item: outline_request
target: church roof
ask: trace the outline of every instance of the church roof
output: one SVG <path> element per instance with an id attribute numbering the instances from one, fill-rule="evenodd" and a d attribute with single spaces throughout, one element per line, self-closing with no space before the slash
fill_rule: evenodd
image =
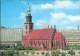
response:
<path id="1" fill-rule="evenodd" d="M 52 36 L 54 32 L 54 28 L 47 28 L 49 29 L 44 29 L 32 30 L 30 34 L 29 35 L 25 35 L 22 39 L 23 40 L 34 40 L 47 39 L 51 39 Z M 61 32 L 55 32 L 54 38 L 52 39 L 64 39 L 64 38 Z"/>
<path id="2" fill-rule="evenodd" d="M 64 39 L 64 38 L 61 32 L 56 32 L 54 38 L 55 39 Z"/>
<path id="3" fill-rule="evenodd" d="M 47 28 L 49 29 L 44 29 L 32 30 L 30 34 L 27 36 L 25 35 L 22 40 L 23 40 L 32 39 L 30 40 L 35 39 L 51 39 L 52 35 L 54 32 L 54 28 Z"/>

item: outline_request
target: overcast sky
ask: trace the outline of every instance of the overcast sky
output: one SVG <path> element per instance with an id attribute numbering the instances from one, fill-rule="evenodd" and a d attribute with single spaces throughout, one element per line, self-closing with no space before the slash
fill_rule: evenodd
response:
<path id="1" fill-rule="evenodd" d="M 54 27 L 55 24 L 56 26 L 56 28 L 59 29 L 73 29 L 77 28 L 78 25 L 80 25 L 80 0 L 76 0 L 74 1 L 70 0 L 64 1 L 55 0 L 51 1 L 53 0 L 49 1 L 21 1 L 16 0 L 14 1 L 1 1 L 1 26 L 13 28 L 24 28 L 25 16 L 27 14 L 28 2 L 29 2 L 31 11 L 32 19 L 33 24 L 34 22 L 34 29 L 41 29 L 43 24 L 50 24 Z"/>

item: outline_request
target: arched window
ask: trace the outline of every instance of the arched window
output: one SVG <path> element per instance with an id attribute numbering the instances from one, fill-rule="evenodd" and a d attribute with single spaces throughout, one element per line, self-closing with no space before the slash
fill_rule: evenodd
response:
<path id="1" fill-rule="evenodd" d="M 26 28 L 27 30 L 27 26 L 26 24 Z"/>

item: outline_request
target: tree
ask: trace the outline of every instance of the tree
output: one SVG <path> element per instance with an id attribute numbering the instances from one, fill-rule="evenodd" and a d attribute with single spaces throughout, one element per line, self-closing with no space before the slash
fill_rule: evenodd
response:
<path id="1" fill-rule="evenodd" d="M 60 52 L 58 49 L 56 52 L 56 56 L 59 56 Z"/>
<path id="2" fill-rule="evenodd" d="M 13 56 L 18 56 L 19 54 L 19 52 L 17 50 L 15 51 Z"/>
<path id="3" fill-rule="evenodd" d="M 62 51 L 61 56 L 66 56 L 66 54 L 67 53 L 63 52 Z"/>
<path id="4" fill-rule="evenodd" d="M 30 51 L 26 51 L 27 55 L 29 52 Z"/>
<path id="5" fill-rule="evenodd" d="M 44 55 L 46 56 L 50 56 L 49 52 L 48 52 Z"/>
<path id="6" fill-rule="evenodd" d="M 23 51 L 21 54 L 21 55 L 25 55 Z"/>
<path id="7" fill-rule="evenodd" d="M 6 45 L 2 45 L 2 50 L 7 50 Z"/>
<path id="8" fill-rule="evenodd" d="M 80 56 L 80 52 L 79 50 L 79 54 Z"/>
<path id="9" fill-rule="evenodd" d="M 67 53 L 70 54 L 71 56 L 75 55 L 75 52 L 73 50 L 71 50 Z"/>
<path id="10" fill-rule="evenodd" d="M 30 51 L 25 51 L 28 56 L 29 52 Z"/>
<path id="11" fill-rule="evenodd" d="M 39 52 L 37 52 L 37 55 L 39 55 Z"/>
<path id="12" fill-rule="evenodd" d="M 34 56 L 35 52 L 35 50 L 31 50 L 30 54 L 32 55 L 30 56 Z"/>
<path id="13" fill-rule="evenodd" d="M 52 51 L 51 55 L 54 56 L 59 56 L 60 52 L 59 50 L 55 51 Z"/>
<path id="14" fill-rule="evenodd" d="M 24 50 L 25 49 L 21 44 L 21 42 L 18 42 L 16 46 L 16 50 Z"/>
<path id="15" fill-rule="evenodd" d="M 41 52 L 42 55 L 46 54 L 43 52 L 45 51 Z"/>
<path id="16" fill-rule="evenodd" d="M 9 49 L 10 50 L 15 50 L 15 46 L 16 45 L 12 44 Z"/>
<path id="17" fill-rule="evenodd" d="M 0 54 L 1 56 L 5 56 L 5 52 L 0 52 Z"/>

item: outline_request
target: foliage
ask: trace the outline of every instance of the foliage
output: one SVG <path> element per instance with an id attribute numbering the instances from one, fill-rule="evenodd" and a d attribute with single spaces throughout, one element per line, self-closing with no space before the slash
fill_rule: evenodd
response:
<path id="1" fill-rule="evenodd" d="M 59 50 L 55 51 L 52 51 L 51 55 L 54 56 L 59 56 L 60 52 Z"/>
<path id="2" fill-rule="evenodd" d="M 43 52 L 45 51 L 41 52 L 42 55 L 46 54 Z"/>
<path id="3" fill-rule="evenodd" d="M 49 52 L 48 52 L 44 55 L 46 56 L 50 56 Z"/>
<path id="4" fill-rule="evenodd" d="M 52 47 L 52 49 L 57 50 L 57 48 L 56 47 Z"/>
<path id="5" fill-rule="evenodd" d="M 15 50 L 15 45 L 13 43 L 8 50 Z"/>
<path id="6" fill-rule="evenodd" d="M 39 52 L 37 52 L 37 55 L 39 55 Z"/>
<path id="7" fill-rule="evenodd" d="M 65 50 L 70 50 L 71 47 L 66 47 Z"/>
<path id="8" fill-rule="evenodd" d="M 68 46 L 64 49 L 69 50 L 71 49 L 80 50 L 80 46 L 74 45 L 76 46 L 71 47 L 73 46 Z"/>
<path id="9" fill-rule="evenodd" d="M 18 42 L 16 46 L 16 50 L 24 50 L 24 48 L 21 44 L 21 42 Z"/>
<path id="10" fill-rule="evenodd" d="M 72 50 L 71 50 L 67 53 L 71 55 L 75 55 L 75 52 Z"/>
<path id="11" fill-rule="evenodd" d="M 25 47 L 25 50 L 36 50 L 36 48 L 30 47 Z"/>
<path id="12" fill-rule="evenodd" d="M 30 56 L 34 56 L 35 52 L 35 50 L 31 50 L 30 54 L 32 55 Z"/>
<path id="13" fill-rule="evenodd" d="M 30 51 L 26 51 L 27 55 L 29 52 Z"/>
<path id="14" fill-rule="evenodd" d="M 79 54 L 80 56 L 80 52 L 79 50 Z"/>
<path id="15" fill-rule="evenodd" d="M 23 51 L 21 54 L 21 55 L 25 55 Z"/>
<path id="16" fill-rule="evenodd" d="M 66 54 L 67 53 L 63 52 L 62 51 L 61 56 L 66 56 Z"/>
<path id="17" fill-rule="evenodd" d="M 5 52 L 1 52 L 0 55 L 3 56 L 14 56 L 15 52 L 13 51 L 7 51 Z"/>

